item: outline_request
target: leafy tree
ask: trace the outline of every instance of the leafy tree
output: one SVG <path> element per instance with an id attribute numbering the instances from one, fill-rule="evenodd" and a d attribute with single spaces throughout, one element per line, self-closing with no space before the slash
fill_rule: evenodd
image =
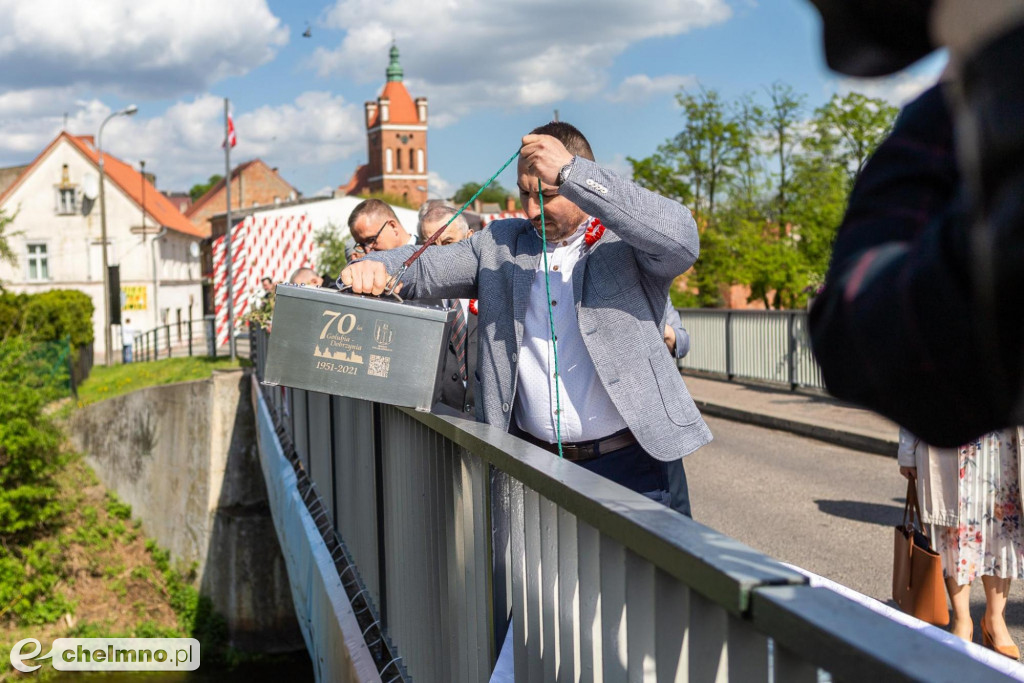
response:
<path id="1" fill-rule="evenodd" d="M 766 117 L 765 109 L 754 100 L 752 96 L 748 95 L 739 99 L 732 107 L 735 130 L 736 159 L 735 164 L 736 171 L 730 194 L 732 208 L 744 216 L 751 217 L 758 215 L 765 185 L 764 178 L 765 173 L 762 155 L 762 140 Z"/>
<path id="2" fill-rule="evenodd" d="M 4 210 L 0 210 L 0 262 L 6 262 L 13 266 L 17 266 L 17 257 L 10 243 L 10 238 L 21 233 L 10 230 L 16 214 L 8 216 Z M 3 292 L 3 283 L 0 281 L 0 292 Z"/>
<path id="3" fill-rule="evenodd" d="M 336 277 L 348 263 L 345 253 L 345 240 L 340 237 L 338 227 L 330 222 L 325 228 L 314 233 L 314 240 L 319 250 L 317 262 L 322 273 Z"/>
<path id="4" fill-rule="evenodd" d="M 668 156 L 676 158 L 677 168 L 690 180 L 694 198 L 693 208 L 698 212 L 705 212 L 711 221 L 714 217 L 716 196 L 732 178 L 743 151 L 745 141 L 740 127 L 716 91 L 702 89 L 695 95 L 681 91 L 676 97 L 678 103 L 683 109 L 683 115 L 686 121 L 682 130 L 659 151 Z"/>
<path id="5" fill-rule="evenodd" d="M 630 160 L 635 180 L 641 185 L 692 207 L 701 237 L 701 256 L 686 277 L 686 287 L 675 292 L 676 302 L 689 301 L 702 306 L 721 306 L 724 289 L 738 283 L 750 287 L 750 298 L 773 308 L 803 306 L 808 285 L 821 281 L 827 266 L 835 231 L 841 221 L 854 176 L 889 130 L 898 110 L 882 101 L 854 93 L 836 97 L 815 111 L 810 121 L 805 118 L 805 97 L 786 84 L 776 82 L 757 96 L 745 95 L 731 102 L 723 101 L 713 89 L 676 95 L 686 121 L 681 131 L 658 146 L 650 157 Z"/>
<path id="6" fill-rule="evenodd" d="M 478 198 L 482 203 L 496 203 L 503 207 L 507 197 L 513 194 L 496 182 L 490 185 L 482 192 Z M 452 198 L 453 202 L 460 206 L 464 204 L 481 188 L 482 183 L 469 182 L 462 185 L 455 193 Z M 521 206 L 516 198 L 517 206 Z"/>
<path id="7" fill-rule="evenodd" d="M 736 242 L 737 251 L 742 254 L 744 281 L 751 289 L 750 300 L 760 299 L 767 308 L 787 308 L 796 306 L 803 295 L 802 291 L 807 282 L 807 264 L 805 256 L 800 249 L 801 236 L 790 223 L 782 225 L 768 221 L 743 221 Z"/>
<path id="8" fill-rule="evenodd" d="M 219 174 L 215 174 L 210 176 L 207 182 L 193 185 L 189 191 L 190 196 L 193 202 L 197 201 L 211 189 L 215 185 L 225 178 Z"/>
<path id="9" fill-rule="evenodd" d="M 804 111 L 805 95 L 795 93 L 790 85 L 777 81 L 766 89 L 768 104 L 764 112 L 764 125 L 775 156 L 776 164 L 776 215 L 779 221 L 786 221 L 789 198 L 790 170 L 790 162 L 795 149 L 800 141 L 798 126 Z"/>
<path id="10" fill-rule="evenodd" d="M 693 201 L 693 194 L 689 183 L 677 161 L 670 158 L 663 144 L 657 153 L 649 157 L 642 159 L 627 158 L 631 165 L 633 178 L 638 184 L 663 196 L 677 201 L 685 205 L 691 205 Z"/>
<path id="11" fill-rule="evenodd" d="M 833 95 L 829 102 L 816 110 L 813 123 L 815 138 L 811 140 L 811 146 L 819 153 L 832 159 L 846 170 L 851 183 L 859 173 L 874 150 L 891 129 L 899 110 L 883 100 L 868 97 L 860 93 L 851 92 L 844 95 Z"/>

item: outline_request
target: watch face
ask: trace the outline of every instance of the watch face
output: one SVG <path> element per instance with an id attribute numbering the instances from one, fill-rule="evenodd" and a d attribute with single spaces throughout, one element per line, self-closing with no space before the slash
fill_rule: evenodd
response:
<path id="1" fill-rule="evenodd" d="M 558 176 L 558 184 L 560 185 L 564 183 L 567 179 L 571 166 L 571 162 L 563 166 L 560 170 Z"/>

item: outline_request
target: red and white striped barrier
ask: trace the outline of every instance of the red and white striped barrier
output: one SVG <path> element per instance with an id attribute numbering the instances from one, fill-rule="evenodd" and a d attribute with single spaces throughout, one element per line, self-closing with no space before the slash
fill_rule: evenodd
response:
<path id="1" fill-rule="evenodd" d="M 232 268 L 233 312 L 236 321 L 247 313 L 255 297 L 262 289 L 261 280 L 268 276 L 276 283 L 286 281 L 294 270 L 303 266 L 313 268 L 314 241 L 312 224 L 308 216 L 295 216 L 257 217 L 249 216 L 232 228 Z M 227 284 L 225 236 L 213 240 L 215 325 L 217 345 L 228 343 Z"/>

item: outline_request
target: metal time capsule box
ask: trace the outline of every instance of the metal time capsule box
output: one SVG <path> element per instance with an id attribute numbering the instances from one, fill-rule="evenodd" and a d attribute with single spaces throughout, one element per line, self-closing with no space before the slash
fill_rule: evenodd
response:
<path id="1" fill-rule="evenodd" d="M 273 319 L 269 338 L 264 383 L 368 400 L 429 411 L 439 388 L 450 328 L 456 311 L 385 299 L 341 293 L 334 290 L 280 284 L 276 289 Z"/>

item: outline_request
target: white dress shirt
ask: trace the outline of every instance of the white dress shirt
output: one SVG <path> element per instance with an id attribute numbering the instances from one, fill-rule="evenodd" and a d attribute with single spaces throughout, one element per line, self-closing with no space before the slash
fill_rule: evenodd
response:
<path id="1" fill-rule="evenodd" d="M 602 385 L 579 330 L 572 285 L 573 269 L 585 252 L 584 230 L 590 222 L 589 218 L 571 236 L 556 244 L 547 243 L 552 312 L 557 343 L 559 372 L 558 382 L 561 410 L 561 438 L 564 443 L 594 440 L 608 436 L 627 427 Z M 550 443 L 556 442 L 556 421 L 555 370 L 543 264 L 543 259 L 532 283 L 518 365 L 518 378 L 514 407 L 514 415 L 519 427 L 537 438 Z"/>

